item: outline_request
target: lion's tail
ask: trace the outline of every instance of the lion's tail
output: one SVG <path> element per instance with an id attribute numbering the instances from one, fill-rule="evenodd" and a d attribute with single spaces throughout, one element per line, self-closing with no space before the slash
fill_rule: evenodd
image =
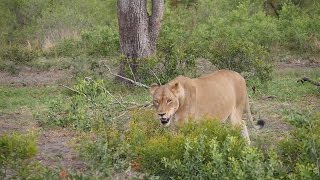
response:
<path id="1" fill-rule="evenodd" d="M 247 118 L 255 129 L 260 129 L 264 127 L 265 123 L 265 121 L 261 119 L 258 120 L 256 124 L 254 123 L 250 108 L 249 99 L 248 94 L 247 97 L 246 104 Z"/>

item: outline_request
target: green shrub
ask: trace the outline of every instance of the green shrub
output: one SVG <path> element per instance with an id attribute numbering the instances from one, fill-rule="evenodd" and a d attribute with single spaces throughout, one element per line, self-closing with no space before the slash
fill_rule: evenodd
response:
<path id="1" fill-rule="evenodd" d="M 79 138 L 80 143 L 78 144 L 76 148 L 79 153 L 81 158 L 87 163 L 88 167 L 86 174 L 96 177 L 96 178 L 111 177 L 113 173 L 122 170 L 127 169 L 129 163 L 127 161 L 130 154 L 128 154 L 128 147 L 124 140 L 123 132 L 119 126 L 114 122 L 110 121 L 105 124 L 103 129 L 100 129 L 100 131 L 96 132 L 96 136 L 92 137 L 92 134 L 87 137 L 83 137 Z"/>
<path id="2" fill-rule="evenodd" d="M 230 69 L 239 72 L 246 72 L 251 74 L 263 82 L 270 80 L 271 76 L 272 66 L 268 51 L 270 47 L 279 40 L 279 32 L 277 28 L 277 20 L 270 17 L 265 16 L 261 8 L 254 9 L 255 4 L 248 1 L 233 4 L 232 9 L 221 12 L 218 8 L 217 10 L 220 15 L 216 16 L 211 15 L 203 24 L 199 25 L 194 34 L 198 40 L 195 48 L 197 52 L 210 61 L 220 69 Z M 202 8 L 206 8 L 204 4 L 201 4 Z M 219 5 L 224 7 L 223 2 Z"/>
<path id="3" fill-rule="evenodd" d="M 276 154 L 271 152 L 269 155 L 265 155 L 257 149 L 251 146 L 247 146 L 238 129 L 233 129 L 222 124 L 218 121 L 212 120 L 204 121 L 200 123 L 189 123 L 183 126 L 178 131 L 171 131 L 165 128 L 160 127 L 159 122 L 153 118 L 152 112 L 144 112 L 144 114 L 138 113 L 134 115 L 130 125 L 130 129 L 126 137 L 131 150 L 130 153 L 134 162 L 140 164 L 142 171 L 149 173 L 153 176 L 157 176 L 163 179 L 173 178 L 174 179 L 215 179 L 219 178 L 260 179 L 279 177 L 283 174 L 282 164 L 278 162 Z"/>
<path id="4" fill-rule="evenodd" d="M 294 119 L 290 119 L 293 125 L 296 125 L 296 127 L 290 134 L 291 136 L 280 143 L 278 149 L 280 157 L 288 169 L 289 176 L 293 178 L 304 179 L 317 179 L 320 174 L 320 166 L 319 162 L 320 158 L 320 151 L 319 153 L 320 145 L 320 120 L 320 113 L 317 113 L 309 117 L 307 116 L 302 117 L 301 115 L 295 116 L 290 116 Z"/>
<path id="5" fill-rule="evenodd" d="M 17 46 L 12 46 L 5 49 L 1 52 L 1 58 L 4 60 L 13 62 L 18 65 L 20 64 L 24 64 L 31 61 L 32 60 L 37 57 L 38 57 L 38 52 L 34 50 L 29 50 L 23 47 Z"/>
<path id="6" fill-rule="evenodd" d="M 73 87 L 68 88 L 68 93 L 51 101 L 48 111 L 46 111 L 43 118 L 39 117 L 38 118 L 41 125 L 68 127 L 71 127 L 78 130 L 85 131 L 100 130 L 105 128 L 106 123 L 113 122 L 114 118 L 122 114 L 125 109 L 132 105 L 132 104 L 124 102 L 123 105 L 120 101 L 122 97 L 118 97 L 118 96 L 111 93 L 112 87 L 108 87 L 112 84 L 101 79 L 94 79 L 89 77 L 77 79 Z M 123 121 L 119 121 L 120 124 Z"/>
<path id="7" fill-rule="evenodd" d="M 114 166 L 113 155 L 117 153 L 111 150 L 115 147 L 113 147 L 109 145 L 108 140 L 101 137 L 95 141 L 85 141 L 80 149 L 80 154 L 82 158 L 83 159 L 88 163 L 89 169 L 95 172 L 95 177 L 100 177 L 98 176 L 105 177 L 110 177 L 112 169 Z"/>
<path id="8" fill-rule="evenodd" d="M 81 51 L 80 48 L 79 41 L 76 40 L 71 38 L 67 38 L 59 42 L 55 45 L 54 50 L 57 56 L 66 57 L 73 57 L 79 55 Z"/>
<path id="9" fill-rule="evenodd" d="M 188 10 L 183 8 L 178 8 L 174 10 L 168 9 L 165 12 L 165 17 L 169 17 L 171 18 L 166 18 L 163 22 L 161 27 L 160 36 L 158 40 L 157 47 L 159 56 L 164 60 L 163 64 L 167 67 L 167 71 L 171 73 L 172 69 L 175 69 L 177 66 L 181 68 L 185 68 L 189 66 L 193 66 L 194 64 L 195 58 L 192 50 L 194 49 L 196 44 L 193 42 L 196 41 L 192 35 L 194 29 L 188 29 L 193 22 L 194 24 L 194 18 L 191 16 L 196 13 L 193 9 Z"/>
<path id="10" fill-rule="evenodd" d="M 17 74 L 18 72 L 18 68 L 14 62 L 2 60 L 0 57 L 0 69 L 1 71 L 5 71 L 10 73 L 13 74 Z"/>
<path id="11" fill-rule="evenodd" d="M 231 42 L 221 39 L 217 41 L 217 46 L 212 52 L 213 62 L 218 68 L 223 69 L 230 69 L 239 72 L 247 72 L 252 77 L 247 78 L 255 78 L 255 77 L 263 82 L 265 82 L 271 79 L 272 65 L 266 60 L 267 56 L 266 50 L 261 46 L 248 41 L 235 41 Z"/>
<path id="12" fill-rule="evenodd" d="M 1 161 L 2 163 L 7 160 L 14 159 L 28 159 L 34 156 L 37 152 L 35 137 L 35 136 L 19 134 L 6 134 L 1 136 L 0 147 L 1 145 L 0 151 L 1 157 Z"/>
<path id="13" fill-rule="evenodd" d="M 37 149 L 36 138 L 35 134 L 28 133 L 28 134 L 9 133 L 7 134 L 0 135 L 0 178 L 6 178 L 11 177 L 9 178 L 26 179 L 39 179 L 43 178 L 43 175 L 48 171 L 33 159 L 37 153 Z"/>
<path id="14" fill-rule="evenodd" d="M 320 48 L 318 44 L 320 38 L 320 34 L 318 30 L 320 28 L 320 24 L 318 20 L 320 13 L 319 9 L 320 5 L 319 3 L 315 3 L 314 6 L 315 10 L 310 8 L 304 9 L 298 6 L 291 3 L 287 3 L 282 6 L 282 10 L 280 11 L 279 20 L 279 30 L 282 32 L 280 37 L 282 44 L 292 49 L 293 50 L 297 50 L 301 52 L 319 52 Z"/>
<path id="15" fill-rule="evenodd" d="M 155 120 L 151 111 L 149 112 L 136 112 L 130 124 L 130 129 L 126 135 L 126 140 L 129 145 L 129 150 L 130 158 L 134 165 L 139 167 L 141 171 L 160 178 L 165 179 L 171 178 L 176 179 L 215 179 L 219 178 L 253 179 L 316 179 L 319 175 L 319 159 L 320 155 L 317 149 L 320 149 L 319 132 L 319 113 L 306 119 L 303 124 L 299 123 L 299 127 L 291 133 L 291 137 L 281 142 L 276 152 L 270 149 L 266 155 L 255 147 L 246 145 L 238 130 L 227 127 L 216 121 L 211 120 L 202 122 L 197 124 L 193 123 L 189 123 L 174 131 L 160 127 L 158 120 Z"/>
<path id="16" fill-rule="evenodd" d="M 82 43 L 84 47 L 89 55 L 104 56 L 118 55 L 120 48 L 120 43 L 118 29 L 107 26 L 101 26 L 103 27 L 98 27 L 93 30 L 88 30 L 81 33 L 81 35 Z"/>
<path id="17" fill-rule="evenodd" d="M 81 34 L 81 38 L 78 39 L 70 38 L 63 39 L 56 43 L 54 50 L 57 56 L 74 57 L 79 55 L 84 54 L 91 56 L 114 56 L 119 54 L 120 47 L 119 40 L 119 35 L 117 29 L 106 26 L 102 26 L 91 30 L 84 30 Z"/>
<path id="18" fill-rule="evenodd" d="M 70 97 L 66 96 L 58 98 L 50 103 L 48 112 L 47 113 L 48 117 L 41 121 L 40 120 L 40 124 L 45 125 L 66 127 L 70 126 L 76 129 L 83 130 L 87 131 L 93 128 L 99 128 L 100 125 L 103 124 L 103 115 L 101 110 L 97 110 L 103 107 L 100 106 L 107 101 L 97 101 L 96 98 L 102 98 L 108 94 L 102 92 L 102 81 L 97 82 L 87 79 L 76 82 L 73 93 Z M 97 103 L 103 103 L 98 105 Z"/>

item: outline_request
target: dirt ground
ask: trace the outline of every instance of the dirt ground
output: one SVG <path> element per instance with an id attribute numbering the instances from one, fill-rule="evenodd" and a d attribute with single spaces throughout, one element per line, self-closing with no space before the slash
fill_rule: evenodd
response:
<path id="1" fill-rule="evenodd" d="M 79 160 L 78 154 L 70 147 L 69 143 L 75 136 L 75 134 L 65 129 L 41 129 L 35 121 L 30 109 L 23 108 L 11 113 L 0 113 L 0 134 L 12 132 L 20 132 L 24 133 L 29 131 L 33 131 L 39 134 L 38 143 L 38 148 L 39 152 L 36 158 L 45 166 L 51 168 L 61 167 L 63 169 L 70 169 L 78 171 L 82 171 L 86 169 L 86 164 Z M 19 87 L 32 86 L 36 87 L 56 84 L 69 81 L 72 77 L 68 72 L 60 70 L 44 71 L 34 71 L 30 68 L 22 69 L 17 76 L 6 72 L 0 72 L 0 85 Z"/>
<path id="2" fill-rule="evenodd" d="M 1 72 L 0 70 L 0 85 L 21 86 L 41 86 L 50 85 L 58 83 L 62 81 L 67 81 L 71 79 L 72 75 L 68 72 L 64 70 L 60 70 L 42 71 L 37 71 L 33 70 L 30 68 L 23 68 L 18 74 L 14 75 L 10 73 L 6 72 Z"/>
<path id="3" fill-rule="evenodd" d="M 60 167 L 63 169 L 72 169 L 78 171 L 84 171 L 86 168 L 86 164 L 79 159 L 79 155 L 71 148 L 69 144 L 72 139 L 76 137 L 76 134 L 64 129 L 41 129 L 36 123 L 29 109 L 22 109 L 17 112 L 9 113 L 0 113 L 0 135 L 9 132 L 25 132 L 33 130 L 39 133 L 39 137 L 38 141 L 39 151 L 37 158 L 43 165 L 53 168 Z M 0 85 L 11 86 L 43 86 L 55 84 L 62 82 L 69 81 L 72 77 L 70 73 L 61 70 L 43 71 L 34 71 L 31 69 L 25 68 L 17 76 L 6 72 L 0 72 Z M 265 114 L 272 114 L 266 118 L 268 118 L 268 123 L 265 129 L 259 132 L 259 136 L 268 138 L 268 133 L 273 132 L 278 135 L 280 140 L 283 136 L 280 134 L 286 135 L 290 129 L 290 127 L 286 122 L 279 121 L 280 117 L 272 112 L 273 108 L 280 108 L 284 106 L 288 106 L 288 104 L 279 104 L 275 103 L 271 109 L 267 107 L 265 101 L 273 101 L 267 98 L 268 99 L 262 99 L 255 102 L 256 108 L 265 110 Z M 277 69 L 283 71 L 290 69 L 310 68 L 315 67 L 320 67 L 320 63 L 310 63 L 292 62 L 290 63 L 277 63 Z M 311 98 L 310 102 L 316 106 L 319 101 L 313 101 Z"/>

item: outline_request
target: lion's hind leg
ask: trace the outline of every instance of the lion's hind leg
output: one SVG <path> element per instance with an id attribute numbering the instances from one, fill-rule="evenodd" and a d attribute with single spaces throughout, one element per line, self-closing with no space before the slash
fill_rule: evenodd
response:
<path id="1" fill-rule="evenodd" d="M 231 125 L 234 127 L 239 127 L 243 130 L 241 130 L 241 134 L 247 141 L 250 146 L 251 141 L 250 140 L 249 134 L 245 121 L 242 120 L 242 113 L 239 113 L 239 112 L 235 110 L 235 111 L 231 113 L 230 118 Z"/>

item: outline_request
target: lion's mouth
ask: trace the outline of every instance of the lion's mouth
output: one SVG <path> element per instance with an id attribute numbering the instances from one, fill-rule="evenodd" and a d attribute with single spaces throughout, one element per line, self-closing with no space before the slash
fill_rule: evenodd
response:
<path id="1" fill-rule="evenodd" d="M 169 123 L 170 119 L 171 118 L 162 118 L 160 119 L 162 124 L 165 125 Z"/>

